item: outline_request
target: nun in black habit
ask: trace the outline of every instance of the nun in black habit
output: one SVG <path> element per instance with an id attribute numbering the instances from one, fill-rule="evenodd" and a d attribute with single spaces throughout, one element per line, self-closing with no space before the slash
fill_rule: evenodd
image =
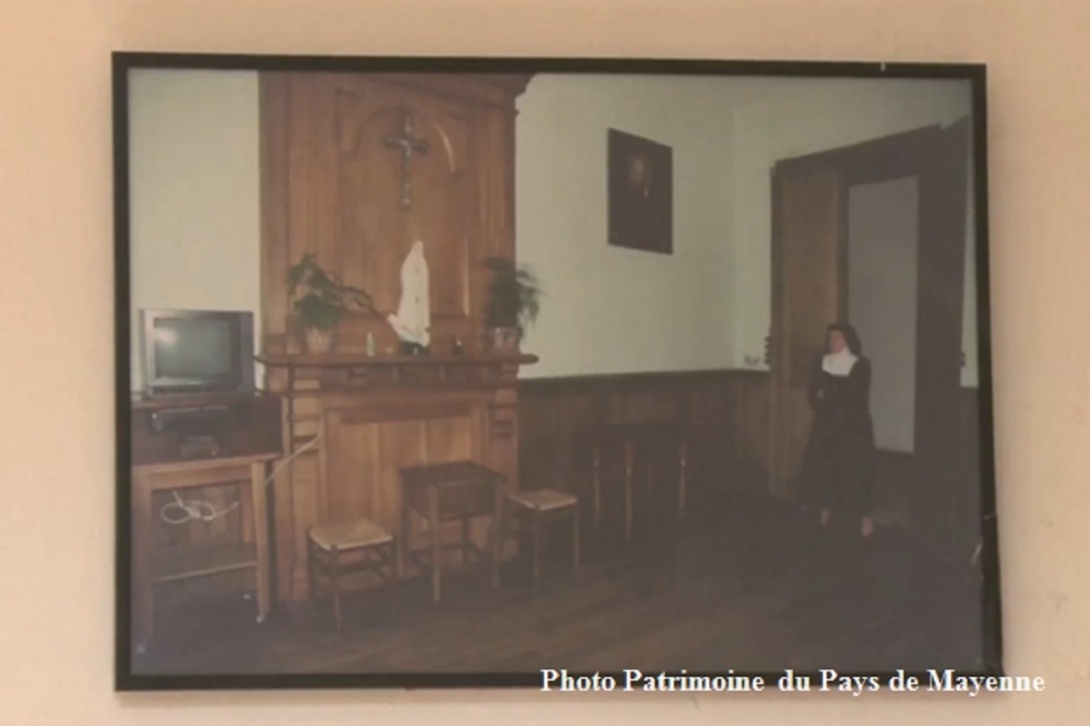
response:
<path id="1" fill-rule="evenodd" d="M 871 363 L 863 354 L 859 336 L 853 327 L 845 323 L 834 323 L 827 327 L 825 353 L 814 366 L 808 395 L 814 412 L 813 424 L 803 463 L 802 482 L 807 489 L 810 503 L 821 511 L 821 525 L 827 525 L 832 515 L 850 518 L 859 524 L 861 535 L 868 538 L 875 532 L 871 509 L 871 495 L 875 473 L 876 445 L 870 407 Z"/>

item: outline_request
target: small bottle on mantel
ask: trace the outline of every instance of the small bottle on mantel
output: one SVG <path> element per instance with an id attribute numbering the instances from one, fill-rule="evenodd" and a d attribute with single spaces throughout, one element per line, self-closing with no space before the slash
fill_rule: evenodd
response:
<path id="1" fill-rule="evenodd" d="M 460 337 L 456 337 L 453 346 L 453 354 L 462 354 L 464 349 L 462 341 Z"/>
<path id="2" fill-rule="evenodd" d="M 366 340 L 366 352 L 368 357 L 373 357 L 375 354 L 375 343 L 373 335 L 371 332 L 368 332 Z"/>

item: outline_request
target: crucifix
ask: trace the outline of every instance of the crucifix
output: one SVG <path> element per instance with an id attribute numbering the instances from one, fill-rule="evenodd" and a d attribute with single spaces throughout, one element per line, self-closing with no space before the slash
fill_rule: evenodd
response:
<path id="1" fill-rule="evenodd" d="M 400 203 L 402 209 L 410 209 L 412 205 L 410 179 L 410 165 L 413 154 L 426 154 L 428 150 L 427 140 L 416 136 L 414 132 L 413 122 L 411 114 L 405 113 L 402 132 L 396 135 L 386 135 L 383 139 L 384 147 L 398 150 L 402 158 L 402 193 Z"/>

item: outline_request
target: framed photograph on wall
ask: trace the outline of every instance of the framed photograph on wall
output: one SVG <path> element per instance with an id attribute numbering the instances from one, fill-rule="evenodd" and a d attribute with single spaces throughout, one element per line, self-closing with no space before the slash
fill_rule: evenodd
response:
<path id="1" fill-rule="evenodd" d="M 307 57 L 117 52 L 114 56 L 117 386 L 117 690 L 519 686 L 560 692 L 578 690 L 767 691 L 812 688 L 849 676 L 919 675 L 922 680 L 1002 674 L 989 338 L 986 76 L 983 65 L 594 59 Z"/>
<path id="2" fill-rule="evenodd" d="M 667 254 L 672 253 L 673 216 L 673 194 L 672 149 L 668 146 L 615 129 L 608 130 L 609 227 L 609 244 L 617 246 Z"/>

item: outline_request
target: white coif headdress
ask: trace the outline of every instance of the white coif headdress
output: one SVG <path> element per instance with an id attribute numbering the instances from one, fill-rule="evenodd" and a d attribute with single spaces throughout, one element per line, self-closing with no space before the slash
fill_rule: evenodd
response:
<path id="1" fill-rule="evenodd" d="M 827 372 L 835 376 L 848 376 L 859 358 L 846 346 L 839 352 L 826 354 L 823 359 L 822 368 Z"/>

